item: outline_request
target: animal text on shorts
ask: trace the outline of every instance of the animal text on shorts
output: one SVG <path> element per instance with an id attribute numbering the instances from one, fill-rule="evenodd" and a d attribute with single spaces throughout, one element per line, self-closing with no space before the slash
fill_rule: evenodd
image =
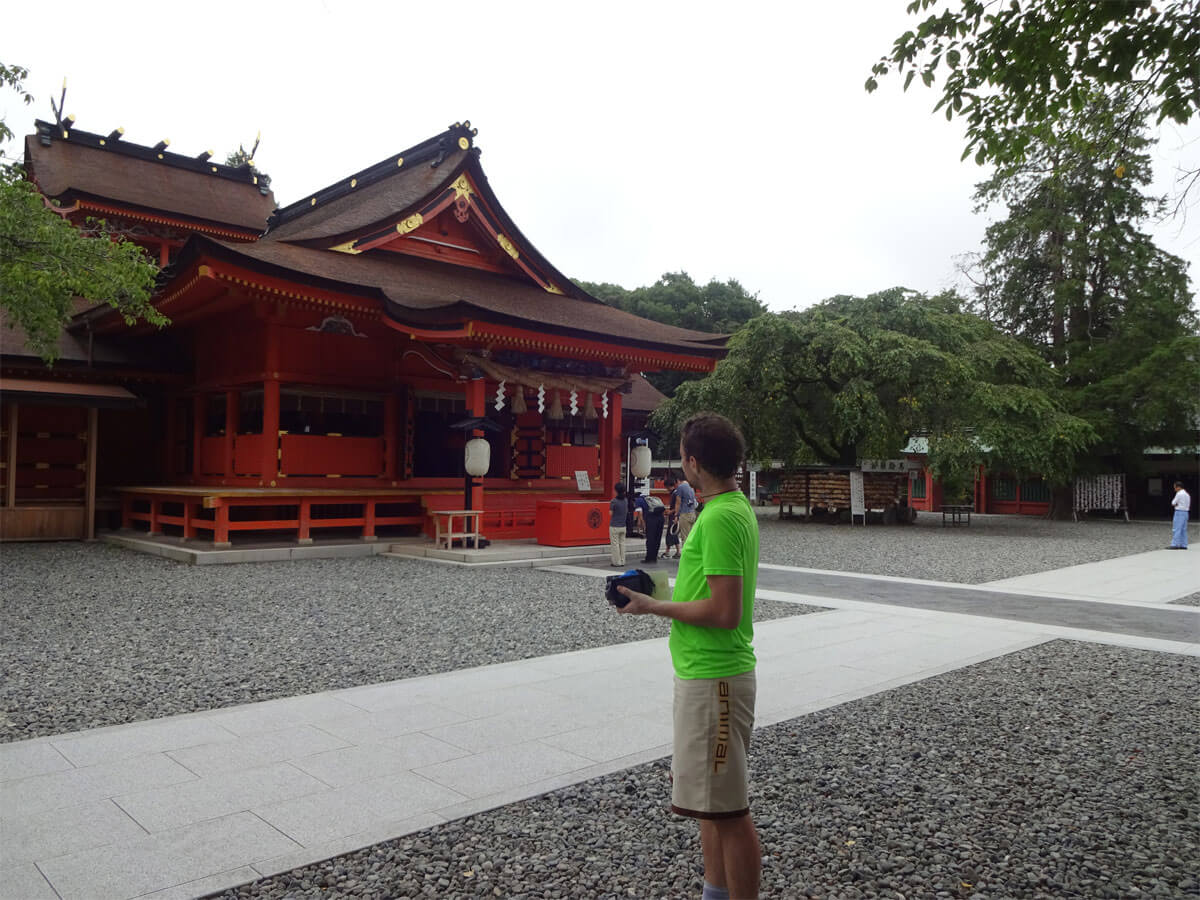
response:
<path id="1" fill-rule="evenodd" d="M 730 734 L 730 687 L 727 681 L 718 681 L 719 713 L 717 736 L 714 755 L 714 773 L 719 773 L 722 766 L 727 763 L 729 734 Z"/>

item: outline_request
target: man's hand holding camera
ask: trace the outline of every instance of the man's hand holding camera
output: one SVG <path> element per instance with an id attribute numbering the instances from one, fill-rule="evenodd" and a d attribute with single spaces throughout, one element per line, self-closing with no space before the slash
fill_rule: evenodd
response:
<path id="1" fill-rule="evenodd" d="M 624 606 L 616 607 L 617 611 L 623 614 L 642 615 L 655 613 L 659 602 L 652 597 L 644 593 L 638 592 L 624 586 L 618 586 L 617 591 L 629 600 Z"/>

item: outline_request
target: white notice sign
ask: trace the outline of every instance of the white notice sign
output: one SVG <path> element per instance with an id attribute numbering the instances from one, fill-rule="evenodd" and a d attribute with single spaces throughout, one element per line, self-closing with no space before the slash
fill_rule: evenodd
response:
<path id="1" fill-rule="evenodd" d="M 851 502 L 852 521 L 854 516 L 863 516 L 865 525 L 865 515 L 866 511 L 865 506 L 863 472 L 855 470 L 850 472 Z"/>
<path id="2" fill-rule="evenodd" d="M 577 483 L 578 490 L 581 492 L 590 492 L 591 489 L 589 473 L 585 470 L 577 470 L 574 472 Z"/>

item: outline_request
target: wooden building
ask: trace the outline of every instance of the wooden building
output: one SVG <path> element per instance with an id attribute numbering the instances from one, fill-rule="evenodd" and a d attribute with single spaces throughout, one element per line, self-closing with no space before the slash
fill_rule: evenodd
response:
<path id="1" fill-rule="evenodd" d="M 266 179 L 249 166 L 233 168 L 120 139 L 41 122 L 26 142 L 27 169 L 40 190 L 73 217 L 100 216 L 152 253 L 165 269 L 154 305 L 171 320 L 167 329 L 128 325 L 109 305 L 83 303 L 63 339 L 63 358 L 48 369 L 9 334 L 0 352 L 6 442 L 6 509 L 40 506 L 83 509 L 54 533 L 30 530 L 17 515 L 1 520 L 5 539 L 85 536 L 96 516 L 117 515 L 124 526 L 227 544 L 235 532 L 286 534 L 303 542 L 327 531 L 373 538 L 383 530 L 430 530 L 432 514 L 464 505 L 463 446 L 473 433 L 491 444 L 491 468 L 470 493 L 470 508 L 484 511 L 483 532 L 491 538 L 532 537 L 538 499 L 607 499 L 621 474 L 624 401 L 641 371 L 710 371 L 724 352 L 725 338 L 648 321 L 610 307 L 580 289 L 539 253 L 502 208 L 484 173 L 471 124 L 464 122 L 278 210 Z M 74 436 L 74 454 L 40 445 L 42 434 Z M 469 433 L 453 425 L 469 417 L 487 418 L 493 430 Z M 588 473 L 588 490 L 578 487 L 578 472 Z"/>

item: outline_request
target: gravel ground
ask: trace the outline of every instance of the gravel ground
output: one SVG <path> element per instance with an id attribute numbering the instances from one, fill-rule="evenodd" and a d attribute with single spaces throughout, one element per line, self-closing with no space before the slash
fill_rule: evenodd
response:
<path id="1" fill-rule="evenodd" d="M 667 635 L 668 623 L 649 617 L 618 617 L 605 602 L 597 579 L 518 568 L 475 570 L 383 557 L 195 567 L 99 544 L 8 544 L 0 555 L 0 635 L 0 742 L 411 677 Z M 814 612 L 817 608 L 766 600 L 756 603 L 756 619 L 763 620 Z"/>
<path id="2" fill-rule="evenodd" d="M 1200 659 L 1071 642 L 1055 642 L 756 731 L 752 759 L 754 806 L 764 853 L 762 896 L 793 898 L 1062 898 L 1184 897 L 1200 894 L 1196 866 L 1200 853 L 1200 737 L 1192 704 L 1200 674 Z M 700 896 L 699 848 L 695 824 L 668 815 L 667 762 L 659 761 L 414 834 L 218 895 L 225 898 L 609 898 L 684 898 Z"/>
<path id="3" fill-rule="evenodd" d="M 942 527 L 940 513 L 919 513 L 915 525 L 854 527 L 806 521 L 801 518 L 779 520 L 776 507 L 758 507 L 762 562 L 811 568 L 975 584 L 1165 548 L 1170 538 L 1169 522 L 1131 522 L 1093 519 L 1084 522 L 1052 521 L 1030 516 L 973 516 L 970 527 Z M 1200 541 L 1200 525 L 1191 525 L 1188 541 Z"/>

